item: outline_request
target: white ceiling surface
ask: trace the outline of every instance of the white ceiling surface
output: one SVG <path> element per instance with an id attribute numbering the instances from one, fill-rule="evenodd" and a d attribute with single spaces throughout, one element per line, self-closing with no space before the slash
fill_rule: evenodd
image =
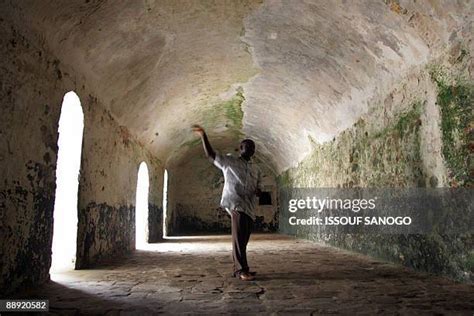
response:
<path id="1" fill-rule="evenodd" d="M 190 124 L 202 122 L 203 111 L 234 95 L 237 87 L 243 87 L 245 100 L 242 132 L 257 141 L 258 148 L 274 169 L 279 172 L 303 159 L 310 149 L 310 137 L 318 142 L 325 142 L 353 124 L 368 110 L 367 100 L 384 93 L 412 68 L 426 63 L 442 49 L 452 31 L 472 21 L 472 1 L 401 1 L 401 8 L 407 8 L 405 15 L 381 1 L 287 1 L 283 0 L 255 1 L 191 1 L 30 1 L 12 2 L 19 21 L 41 35 L 53 53 L 79 77 L 85 78 L 89 87 L 110 110 L 119 123 L 125 126 L 163 162 L 184 143 L 194 138 L 189 131 Z M 434 48 L 421 32 L 421 26 L 412 26 L 413 13 L 417 21 L 423 21 L 437 32 L 441 42 Z M 225 128 L 218 122 L 206 122 L 211 137 L 227 138 Z"/>

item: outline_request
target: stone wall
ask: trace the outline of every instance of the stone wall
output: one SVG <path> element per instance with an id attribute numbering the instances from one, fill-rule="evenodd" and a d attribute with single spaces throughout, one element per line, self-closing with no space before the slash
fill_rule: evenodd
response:
<path id="1" fill-rule="evenodd" d="M 78 203 L 78 229 L 77 266 L 82 267 L 91 265 L 105 257 L 128 252 L 134 248 L 134 214 L 136 179 L 140 162 L 147 161 L 150 172 L 150 206 L 152 210 L 150 218 L 161 223 L 161 198 L 163 170 L 159 161 L 155 159 L 117 123 L 109 113 L 103 109 L 103 104 L 90 93 L 84 79 L 73 74 L 75 70 L 62 64 L 50 51 L 38 35 L 16 27 L 13 15 L 2 9 L 0 20 L 1 59 L 0 66 L 2 74 L 0 97 L 0 172 L 1 176 L 0 193 L 0 238 L 1 278 L 0 291 L 4 294 L 14 291 L 24 286 L 38 284 L 49 279 L 49 270 L 51 262 L 51 247 L 53 231 L 53 217 L 57 153 L 58 125 L 63 97 L 66 92 L 74 90 L 81 100 L 84 116 L 84 133 Z M 150 238 L 155 240 L 161 238 L 161 225 L 151 223 Z"/>
<path id="2" fill-rule="evenodd" d="M 386 96 L 378 100 L 372 100 L 370 111 L 351 127 L 329 142 L 321 145 L 314 144 L 311 154 L 294 168 L 290 168 L 278 177 L 278 183 L 283 188 L 314 187 L 338 187 L 342 188 L 361 187 L 383 188 L 400 187 L 471 187 L 473 177 L 472 160 L 474 83 L 473 78 L 473 59 L 467 47 L 461 43 L 452 47 L 449 54 L 426 67 L 416 69 L 410 74 Z M 280 231 L 301 237 L 325 242 L 340 247 L 371 255 L 425 271 L 446 275 L 461 280 L 473 280 L 474 255 L 472 234 L 442 235 L 434 233 L 429 235 L 327 234 L 319 232 L 312 226 L 290 226 L 288 222 L 289 213 L 280 212 Z"/>
<path id="3" fill-rule="evenodd" d="M 197 144 L 179 163 L 172 164 L 169 170 L 169 214 L 171 222 L 169 232 L 176 235 L 198 233 L 230 233 L 230 218 L 225 210 L 219 206 L 224 182 L 223 173 L 205 158 L 201 144 Z M 272 205 L 258 205 L 256 212 L 256 218 L 254 230 L 260 232 L 272 232 L 277 230 L 278 225 L 277 202 L 277 189 L 274 173 L 261 162 L 258 164 L 263 173 L 262 182 L 264 191 L 270 192 L 272 200 Z M 235 151 L 233 155 L 239 155 Z"/>
<path id="4" fill-rule="evenodd" d="M 104 258 L 126 253 L 135 248 L 135 211 L 137 179 L 139 165 L 144 160 L 147 164 L 150 179 L 149 196 L 149 217 L 153 220 L 149 221 L 150 241 L 158 241 L 162 234 L 161 216 L 162 188 L 162 169 L 157 161 L 137 143 L 124 126 L 119 126 L 106 110 L 101 106 L 100 101 L 94 98 L 89 98 L 84 106 L 85 122 L 79 196 L 78 259 L 76 266 L 82 268 L 92 265 Z"/>
<path id="5" fill-rule="evenodd" d="M 51 257 L 52 218 L 54 203 L 55 181 L 55 166 L 57 151 L 57 133 L 60 108 L 65 91 L 61 86 L 62 75 L 55 61 L 47 58 L 42 48 L 33 46 L 30 41 L 2 19 L 0 23 L 1 53 L 2 58 L 0 64 L 2 75 L 1 79 L 0 136 L 1 155 L 0 160 L 1 183 L 0 188 L 0 227 L 1 293 L 13 289 L 24 283 L 36 283 L 47 280 Z"/>

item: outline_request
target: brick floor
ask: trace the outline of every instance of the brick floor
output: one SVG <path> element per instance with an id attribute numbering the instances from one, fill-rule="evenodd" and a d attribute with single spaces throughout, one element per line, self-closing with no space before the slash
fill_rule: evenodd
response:
<path id="1" fill-rule="evenodd" d="M 54 281 L 32 291 L 27 296 L 49 298 L 51 313 L 64 314 L 104 314 L 108 315 L 181 314 L 294 314 L 309 315 L 346 314 L 369 315 L 375 314 L 392 315 L 422 315 L 447 314 L 474 315 L 474 285 L 456 283 L 447 279 L 417 272 L 398 266 L 312 242 L 294 239 L 286 235 L 269 235 L 252 235 L 249 245 L 249 261 L 252 270 L 258 271 L 257 281 L 245 282 L 232 277 L 231 245 L 229 236 L 213 236 L 171 240 L 165 243 L 149 245 L 148 250 L 140 250 L 127 258 L 109 262 L 98 269 L 74 271 L 51 276 Z"/>

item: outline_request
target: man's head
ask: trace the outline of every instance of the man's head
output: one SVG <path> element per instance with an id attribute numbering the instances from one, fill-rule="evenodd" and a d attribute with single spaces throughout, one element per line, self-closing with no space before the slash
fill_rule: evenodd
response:
<path id="1" fill-rule="evenodd" d="M 240 146 L 240 156 L 248 160 L 249 159 L 254 155 L 255 151 L 255 144 L 253 140 L 249 139 L 245 139 L 241 141 Z"/>

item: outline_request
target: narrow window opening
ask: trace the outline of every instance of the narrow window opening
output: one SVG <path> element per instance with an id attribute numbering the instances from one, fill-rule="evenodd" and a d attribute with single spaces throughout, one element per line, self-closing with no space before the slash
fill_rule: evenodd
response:
<path id="1" fill-rule="evenodd" d="M 147 245 L 148 241 L 148 203 L 149 181 L 149 175 L 147 166 L 145 162 L 142 162 L 139 167 L 137 183 L 136 198 L 136 212 L 135 216 L 136 226 L 136 249 L 143 249 Z"/>
<path id="2" fill-rule="evenodd" d="M 58 131 L 59 132 L 58 143 L 58 156 L 56 174 L 56 188 L 54 209 L 53 216 L 54 221 L 53 230 L 51 273 L 55 273 L 74 269 L 76 258 L 77 230 L 78 217 L 77 212 L 78 190 L 79 175 L 84 121 L 83 113 L 79 97 L 72 91 L 65 94 L 62 105 Z"/>
<path id="3" fill-rule="evenodd" d="M 163 237 L 167 237 L 168 236 L 167 231 L 167 207 L 168 195 L 168 173 L 166 169 L 165 169 L 164 173 L 163 188 Z"/>

